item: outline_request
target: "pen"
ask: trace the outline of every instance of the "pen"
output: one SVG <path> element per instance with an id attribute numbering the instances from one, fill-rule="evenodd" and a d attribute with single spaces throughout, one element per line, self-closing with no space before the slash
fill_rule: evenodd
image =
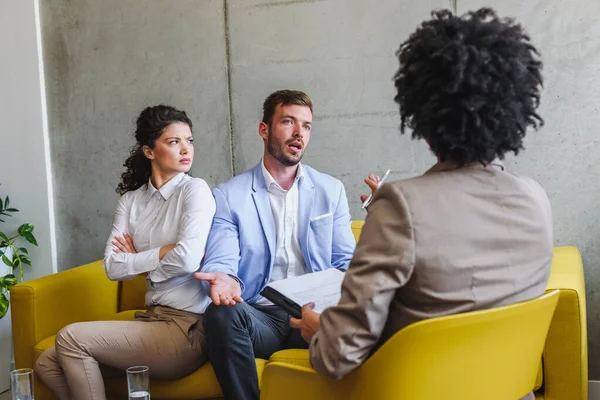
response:
<path id="1" fill-rule="evenodd" d="M 373 191 L 367 198 L 362 205 L 361 209 L 364 209 L 369 206 L 373 196 Z M 381 180 L 378 182 L 377 187 L 378 189 L 382 185 L 389 174 L 390 173 L 390 169 L 388 169 L 385 173 Z"/>

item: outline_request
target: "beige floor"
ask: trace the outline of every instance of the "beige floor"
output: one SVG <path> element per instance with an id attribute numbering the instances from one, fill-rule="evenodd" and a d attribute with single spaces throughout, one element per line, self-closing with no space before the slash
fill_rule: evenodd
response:
<path id="1" fill-rule="evenodd" d="M 10 391 L 6 391 L 6 392 L 0 394 L 0 400 L 10 400 L 11 398 L 11 393 Z"/>

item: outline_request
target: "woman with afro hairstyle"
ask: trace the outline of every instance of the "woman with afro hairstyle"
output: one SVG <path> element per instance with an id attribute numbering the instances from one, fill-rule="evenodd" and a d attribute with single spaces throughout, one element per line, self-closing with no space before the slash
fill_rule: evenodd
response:
<path id="1" fill-rule="evenodd" d="M 540 100 L 541 64 L 537 51 L 520 25 L 509 19 L 501 19 L 490 9 L 486 8 L 458 17 L 447 11 L 434 12 L 432 19 L 423 23 L 400 47 L 398 54 L 400 67 L 395 77 L 402 132 L 410 128 L 413 138 L 424 139 L 439 161 L 422 176 L 383 185 L 375 194 L 358 244 L 343 284 L 341 302 L 318 315 L 305 305 L 302 320 L 292 320 L 310 343 L 311 363 L 316 370 L 335 378 L 342 377 L 358 367 L 377 348 L 403 327 L 425 319 L 502 306 L 535 298 L 543 294 L 548 280 L 553 250 L 551 205 L 543 188 L 531 179 L 510 174 L 501 162 L 507 152 L 520 153 L 527 127 L 537 128 L 543 121 L 536 112 Z"/>

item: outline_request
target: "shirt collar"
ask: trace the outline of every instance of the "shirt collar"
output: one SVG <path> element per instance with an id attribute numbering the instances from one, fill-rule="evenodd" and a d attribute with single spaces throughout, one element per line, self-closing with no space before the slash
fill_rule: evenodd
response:
<path id="1" fill-rule="evenodd" d="M 266 168 L 264 163 L 264 159 L 262 159 L 261 162 L 261 167 L 264 180 L 267 188 L 270 188 L 272 184 L 275 184 L 279 189 L 283 190 L 280 186 L 275 180 Z M 301 163 L 299 163 L 299 165 L 295 179 L 296 183 L 297 182 L 302 178 L 304 177 L 304 171 L 303 167 Z"/>
<path id="2" fill-rule="evenodd" d="M 148 184 L 148 198 L 151 198 L 154 193 L 158 191 L 161 195 L 165 201 L 169 199 L 179 185 L 185 175 L 185 172 L 180 172 L 166 183 L 159 189 L 156 189 L 153 185 L 150 178 Z"/>

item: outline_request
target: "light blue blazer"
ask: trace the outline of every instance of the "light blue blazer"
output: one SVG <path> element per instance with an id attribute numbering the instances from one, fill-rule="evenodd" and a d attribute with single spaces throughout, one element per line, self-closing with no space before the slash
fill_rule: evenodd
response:
<path id="1" fill-rule="evenodd" d="M 212 190 L 216 203 L 216 211 L 208 240 L 202 272 L 223 272 L 239 278 L 242 284 L 242 298 L 249 303 L 255 302 L 270 279 L 276 250 L 276 233 L 266 185 L 262 172 L 262 167 L 260 162 L 257 166 L 229 180 Z M 338 180 L 328 175 L 321 173 L 310 167 L 303 165 L 305 175 L 298 180 L 298 225 L 299 242 L 308 272 L 314 272 L 330 268 L 347 269 L 355 248 L 355 241 L 351 229 L 351 220 L 348 203 L 343 184 Z"/>

